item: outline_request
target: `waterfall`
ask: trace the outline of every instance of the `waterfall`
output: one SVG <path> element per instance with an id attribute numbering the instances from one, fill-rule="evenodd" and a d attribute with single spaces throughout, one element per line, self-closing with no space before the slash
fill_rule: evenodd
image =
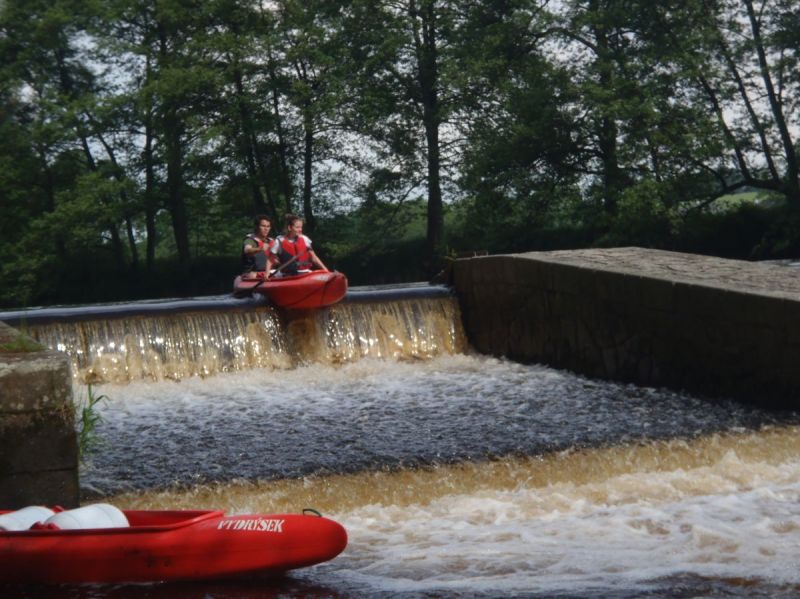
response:
<path id="1" fill-rule="evenodd" d="M 293 313 L 282 313 L 268 306 L 233 309 L 159 313 L 29 325 L 27 332 L 40 343 L 69 355 L 75 380 L 81 383 L 125 383 L 136 379 L 179 380 L 194 376 L 206 377 L 220 373 L 260 368 L 285 369 L 308 363 L 342 364 L 368 357 L 393 360 L 418 359 L 464 352 L 467 346 L 457 301 L 451 297 L 422 297 L 389 301 L 343 303 L 321 310 Z"/>

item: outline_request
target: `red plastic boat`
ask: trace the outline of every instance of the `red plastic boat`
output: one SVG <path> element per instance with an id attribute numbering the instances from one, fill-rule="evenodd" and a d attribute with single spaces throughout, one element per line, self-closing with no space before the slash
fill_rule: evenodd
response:
<path id="1" fill-rule="evenodd" d="M 342 552 L 347 543 L 347 532 L 336 522 L 316 515 L 298 514 L 248 515 L 227 516 L 221 511 L 135 511 L 124 511 L 129 527 L 58 530 L 39 529 L 0 531 L 0 583 L 114 583 L 220 579 L 277 574 L 329 560 Z"/>
<path id="2" fill-rule="evenodd" d="M 340 301 L 346 294 L 348 285 L 346 277 L 342 273 L 327 271 L 314 271 L 306 273 L 267 279 L 255 275 L 264 273 L 253 273 L 252 277 L 241 275 L 234 280 L 234 295 L 241 296 L 257 293 L 267 296 L 274 305 L 283 308 L 300 309 L 319 308 L 331 305 Z"/>

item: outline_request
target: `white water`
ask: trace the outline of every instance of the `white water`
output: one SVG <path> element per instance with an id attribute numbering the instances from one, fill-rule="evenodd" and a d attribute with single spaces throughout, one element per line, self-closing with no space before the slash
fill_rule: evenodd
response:
<path id="1" fill-rule="evenodd" d="M 314 507 L 345 525 L 351 540 L 346 552 L 332 562 L 294 574 L 288 587 L 277 587 L 289 596 L 381 597 L 506 596 L 792 596 L 800 591 L 800 434 L 795 414 L 772 414 L 725 402 L 712 403 L 676 393 L 587 380 L 563 372 L 475 356 L 458 355 L 413 362 L 362 361 L 340 367 L 316 365 L 285 371 L 256 370 L 206 379 L 101 387 L 110 398 L 101 432 L 108 442 L 95 456 L 85 478 L 98 489 L 133 489 L 112 499 L 123 507 L 218 507 L 234 513 L 281 511 Z M 260 597 L 261 587 L 205 587 L 201 597 Z"/>
<path id="2" fill-rule="evenodd" d="M 800 546 L 800 461 L 775 465 L 742 461 L 732 449 L 719 461 L 697 469 L 629 473 L 581 485 L 560 483 L 542 488 L 522 485 L 512 490 L 489 489 L 476 493 L 448 495 L 423 505 L 397 506 L 369 505 L 335 515 L 345 524 L 353 541 L 335 568 L 345 587 L 396 592 L 476 592 L 499 596 L 533 592 L 585 594 L 594 590 L 643 590 L 663 586 L 658 580 L 691 574 L 698 577 L 759 581 L 777 585 L 800 583 L 797 565 Z"/>

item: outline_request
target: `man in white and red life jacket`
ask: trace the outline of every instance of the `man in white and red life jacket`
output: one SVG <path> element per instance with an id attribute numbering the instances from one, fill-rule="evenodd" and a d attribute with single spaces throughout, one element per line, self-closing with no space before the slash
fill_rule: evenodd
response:
<path id="1" fill-rule="evenodd" d="M 265 215 L 261 214 L 256 216 L 254 220 L 255 228 L 253 233 L 248 234 L 244 240 L 241 256 L 241 260 L 243 273 L 266 273 L 265 276 L 268 276 L 272 261 L 272 255 L 270 250 L 275 241 L 268 236 L 271 228 L 271 219 Z"/>
<path id="2" fill-rule="evenodd" d="M 315 253 L 312 248 L 312 240 L 303 234 L 303 219 L 293 214 L 286 214 L 286 234 L 278 236 L 272 246 L 271 252 L 280 272 L 286 275 L 294 275 L 304 272 L 308 272 L 315 266 L 327 272 L 328 269 Z"/>

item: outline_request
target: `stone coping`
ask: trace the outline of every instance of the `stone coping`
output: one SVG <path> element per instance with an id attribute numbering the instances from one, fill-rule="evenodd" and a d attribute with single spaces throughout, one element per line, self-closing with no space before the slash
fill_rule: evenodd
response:
<path id="1" fill-rule="evenodd" d="M 514 258 L 530 259 L 588 269 L 645 277 L 675 283 L 686 283 L 737 292 L 752 293 L 793 300 L 800 300 L 800 271 L 790 267 L 773 263 L 752 262 L 676 252 L 635 247 L 608 248 L 531 252 L 505 255 Z M 491 259 L 478 257 L 471 260 Z"/>

